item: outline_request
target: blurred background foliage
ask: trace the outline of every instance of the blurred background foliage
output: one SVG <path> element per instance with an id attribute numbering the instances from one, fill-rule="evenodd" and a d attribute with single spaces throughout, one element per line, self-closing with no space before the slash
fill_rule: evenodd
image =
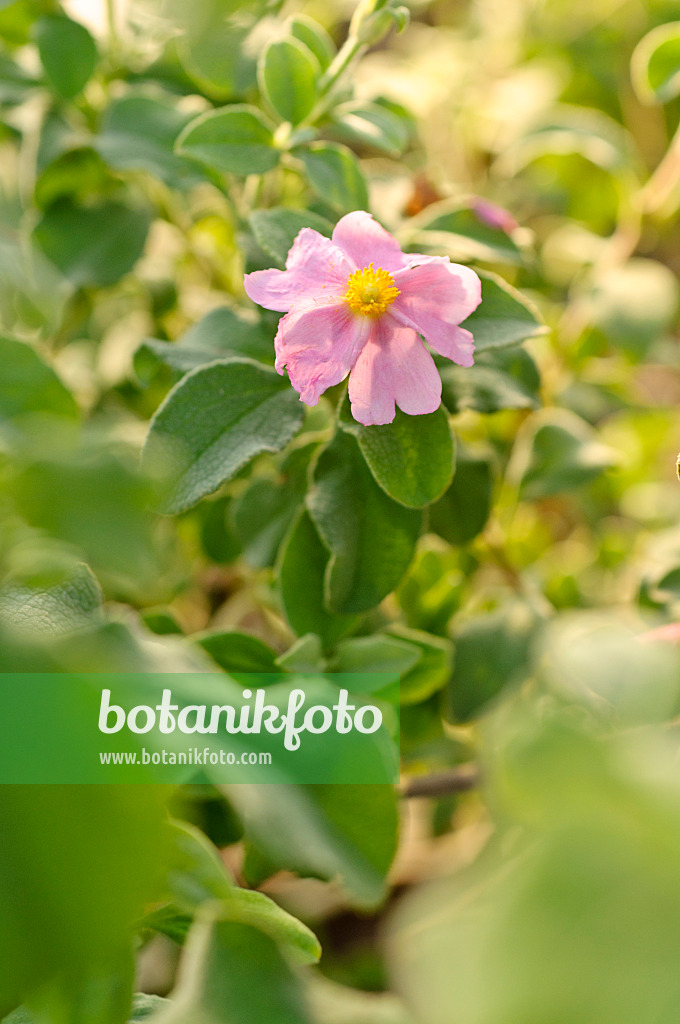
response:
<path id="1" fill-rule="evenodd" d="M 672 1024 L 679 1014 L 680 917 L 677 744 L 680 679 L 675 652 L 637 637 L 680 614 L 678 274 L 680 270 L 680 25 L 671 0 L 413 0 L 408 12 L 394 4 L 251 0 L 19 0 L 0 4 L 0 665 L 2 671 L 95 671 L 398 671 L 402 686 L 379 697 L 401 708 L 403 787 L 188 787 L 182 790 L 3 788 L 0 860 L 0 1012 L 10 1024 L 112 1024 L 149 1019 L 176 1024 L 415 1024 Z M 242 273 L 282 263 L 297 231 L 306 224 L 324 233 L 352 209 L 369 209 L 411 250 L 445 253 L 484 274 L 484 303 L 470 321 L 479 352 L 471 370 L 442 364 L 443 410 L 384 428 L 360 428 L 349 419 L 340 386 L 309 411 L 271 370 L 276 318 L 247 302 Z M 242 396 L 238 420 L 221 419 L 221 395 Z M 221 455 L 207 470 L 204 454 L 215 443 Z M 185 445 L 163 458 L 169 437 Z"/>

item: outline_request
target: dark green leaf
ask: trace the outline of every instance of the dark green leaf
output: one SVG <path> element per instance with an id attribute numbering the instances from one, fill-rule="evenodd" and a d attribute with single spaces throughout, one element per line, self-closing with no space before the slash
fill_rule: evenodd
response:
<path id="1" fill-rule="evenodd" d="M 402 676 L 400 684 L 400 704 L 405 705 L 418 704 L 426 700 L 445 685 L 450 677 L 453 661 L 453 646 L 451 641 L 422 631 L 400 626 L 390 627 L 390 634 L 420 648 L 421 656 L 412 668 Z"/>
<path id="2" fill-rule="evenodd" d="M 276 166 L 279 160 L 279 151 L 274 148 L 272 132 L 257 109 L 246 105 L 235 105 L 203 114 L 189 123 L 177 140 L 176 151 L 180 154 L 189 156 L 215 170 L 235 173 L 241 175 L 262 174 Z"/>
<path id="3" fill-rule="evenodd" d="M 451 365 L 439 365 L 443 384 L 442 400 L 451 413 L 457 413 L 469 408 L 486 414 L 508 409 L 536 408 L 539 404 L 540 377 L 536 365 L 530 355 L 522 347 L 512 346 L 505 349 L 496 349 L 479 352 L 472 367 L 462 367 Z"/>
<path id="4" fill-rule="evenodd" d="M 275 673 L 277 669 L 276 661 L 277 653 L 257 637 L 236 631 L 226 631 L 206 634 L 196 638 L 201 647 L 227 672 L 250 673 Z"/>
<path id="5" fill-rule="evenodd" d="M 396 503 L 376 484 L 362 457 L 356 442 L 349 434 L 339 433 L 319 457 L 307 503 L 308 510 L 331 556 L 326 572 L 325 591 L 327 608 L 340 613 L 363 612 L 375 607 L 399 584 L 410 563 L 422 523 L 421 513 Z"/>
<path id="6" fill-rule="evenodd" d="M 355 436 L 364 457 L 376 481 L 389 496 L 399 503 L 411 508 L 421 508 L 437 500 L 452 482 L 455 461 L 454 444 L 446 413 L 442 406 L 435 412 L 427 415 L 410 416 L 398 410 L 392 423 L 380 426 L 363 426 L 352 418 L 349 403 L 344 401 L 340 414 L 341 428 Z"/>
<path id="7" fill-rule="evenodd" d="M 145 464 L 158 464 L 168 475 L 169 494 L 164 504 L 164 512 L 175 513 L 190 507 L 230 478 L 258 453 L 280 451 L 300 427 L 305 412 L 288 383 L 273 371 L 249 360 L 235 359 L 214 362 L 191 372 L 170 392 L 152 421 L 144 453 Z"/>
<path id="8" fill-rule="evenodd" d="M 532 337 L 545 333 L 547 329 L 542 324 L 536 311 L 520 293 L 499 277 L 486 272 L 480 272 L 482 284 L 482 302 L 475 312 L 460 325 L 473 333 L 476 351 L 513 345 Z"/>
<path id="9" fill-rule="evenodd" d="M 491 465 L 488 459 L 476 456 L 460 448 L 457 454 L 456 472 L 451 486 L 438 502 L 429 508 L 429 528 L 453 545 L 465 545 L 483 530 L 490 515 L 493 486 L 493 475 Z"/>
<path id="10" fill-rule="evenodd" d="M 571 490 L 596 478 L 617 462 L 614 452 L 601 443 L 588 425 L 577 416 L 564 410 L 556 410 L 538 422 L 532 436 L 527 439 L 527 450 L 522 452 L 525 464 L 520 483 L 520 496 L 526 500 L 534 500 Z"/>
<path id="11" fill-rule="evenodd" d="M 41 358 L 37 351 L 27 343 L 9 338 L 0 336 L 0 363 L 2 370 L 0 377 L 0 423 L 24 414 L 48 411 L 52 415 L 74 418 L 78 417 L 78 409 L 74 400 L 52 369 Z"/>

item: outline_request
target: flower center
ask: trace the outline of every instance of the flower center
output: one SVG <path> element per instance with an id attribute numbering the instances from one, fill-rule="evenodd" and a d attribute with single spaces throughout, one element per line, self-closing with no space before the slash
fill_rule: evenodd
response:
<path id="1" fill-rule="evenodd" d="M 376 317 L 383 314 L 400 293 L 399 289 L 395 286 L 393 276 L 382 268 L 374 270 L 372 262 L 369 266 L 350 275 L 344 300 L 354 312 L 364 316 Z"/>

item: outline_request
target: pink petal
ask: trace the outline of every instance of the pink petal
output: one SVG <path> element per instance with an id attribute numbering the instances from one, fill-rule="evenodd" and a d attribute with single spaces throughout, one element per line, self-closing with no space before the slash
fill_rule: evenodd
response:
<path id="1" fill-rule="evenodd" d="M 402 253 L 399 242 L 373 219 L 371 215 L 363 211 L 355 211 L 341 218 L 333 231 L 332 240 L 349 258 L 357 269 L 362 269 L 373 263 L 375 268 L 381 267 L 389 272 L 393 272 L 405 266 L 409 257 Z"/>
<path id="2" fill-rule="evenodd" d="M 403 412 L 412 415 L 431 413 L 440 406 L 442 385 L 434 361 L 415 332 L 386 315 L 374 322 L 372 331 L 352 369 L 348 386 L 353 418 L 364 425 L 387 424 L 395 418 L 395 402 Z"/>
<path id="3" fill-rule="evenodd" d="M 291 312 L 280 320 L 275 342 L 277 372 L 282 373 L 286 365 L 291 383 L 299 393 L 302 401 L 309 405 L 316 405 L 321 394 L 345 378 L 356 360 L 373 323 L 369 318 L 353 316 L 345 304 L 301 308 Z"/>
<path id="4" fill-rule="evenodd" d="M 329 239 L 310 228 L 302 228 L 288 254 L 285 271 L 274 269 L 259 271 L 246 275 L 244 283 L 247 295 L 255 302 L 267 309 L 285 312 L 298 302 L 312 302 L 342 295 L 346 289 L 348 277 L 354 269 L 340 249 Z"/>
<path id="5" fill-rule="evenodd" d="M 476 273 L 468 267 L 449 263 L 445 257 L 405 268 L 394 275 L 395 284 L 401 291 L 389 311 L 393 317 L 419 333 L 437 352 L 463 366 L 470 366 L 473 362 L 474 341 L 470 332 L 457 326 L 475 310 L 481 301 L 481 282 Z"/>

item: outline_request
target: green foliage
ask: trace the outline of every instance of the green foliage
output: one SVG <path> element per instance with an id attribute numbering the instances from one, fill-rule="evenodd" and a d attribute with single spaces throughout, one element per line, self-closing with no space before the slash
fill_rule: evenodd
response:
<path id="1" fill-rule="evenodd" d="M 189 156 L 209 167 L 238 174 L 263 173 L 275 167 L 279 159 L 279 155 L 273 144 L 272 131 L 256 109 L 245 105 L 235 105 L 224 109 L 206 113 L 190 123 L 177 140 L 176 149 L 179 154 Z"/>
<path id="2" fill-rule="evenodd" d="M 81 24 L 61 15 L 46 15 L 36 21 L 33 26 L 33 37 L 37 45 L 43 67 L 50 83 L 63 98 L 70 99 L 82 91 L 95 70 L 97 59 L 97 50 L 96 45 L 89 31 Z"/>

